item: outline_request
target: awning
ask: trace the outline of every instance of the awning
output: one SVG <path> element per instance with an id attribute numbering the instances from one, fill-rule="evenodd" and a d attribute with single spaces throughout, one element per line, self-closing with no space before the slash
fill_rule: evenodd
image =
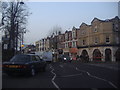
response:
<path id="1" fill-rule="evenodd" d="M 78 49 L 76 48 L 70 48 L 69 52 L 70 50 L 70 53 L 77 53 L 78 51 Z"/>

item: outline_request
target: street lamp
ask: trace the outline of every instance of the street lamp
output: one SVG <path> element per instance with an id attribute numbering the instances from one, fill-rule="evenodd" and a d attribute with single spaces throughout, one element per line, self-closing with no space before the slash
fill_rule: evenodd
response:
<path id="1" fill-rule="evenodd" d="M 2 15 L 1 24 L 1 26 L 4 25 L 4 18 L 3 13 L 4 15 L 4 10 L 8 7 L 7 3 L 4 2 L 0 2 L 0 5 L 1 9 L 0 7 L 1 11 L 0 9 Z"/>
<path id="2" fill-rule="evenodd" d="M 20 4 L 24 4 L 25 3 L 21 1 Z"/>

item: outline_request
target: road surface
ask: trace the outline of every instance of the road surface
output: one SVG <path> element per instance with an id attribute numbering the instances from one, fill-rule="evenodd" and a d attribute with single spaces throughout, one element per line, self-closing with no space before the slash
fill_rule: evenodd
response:
<path id="1" fill-rule="evenodd" d="M 48 64 L 46 70 L 46 72 L 40 72 L 36 75 L 34 77 L 20 76 L 12 76 L 14 77 L 7 76 L 4 72 L 2 75 L 2 88 L 54 88 L 59 90 L 63 88 L 88 88 L 92 89 L 105 88 L 119 88 L 120 82 L 119 73 L 118 73 L 120 69 L 117 68 L 116 65 L 111 65 L 111 66 L 106 64 L 102 65 L 97 64 L 85 63 L 75 62 L 69 63 L 53 62 L 55 63 Z M 109 68 L 113 66 L 116 66 L 113 68 Z"/>

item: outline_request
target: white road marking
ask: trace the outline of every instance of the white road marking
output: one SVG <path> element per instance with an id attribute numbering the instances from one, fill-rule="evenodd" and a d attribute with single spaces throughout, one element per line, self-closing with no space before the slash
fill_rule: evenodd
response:
<path id="1" fill-rule="evenodd" d="M 114 87 L 117 88 L 117 86 L 116 86 L 111 82 L 109 81 L 108 83 Z"/>
<path id="2" fill-rule="evenodd" d="M 82 75 L 82 73 L 78 74 L 74 74 L 72 75 L 60 76 L 61 77 L 69 77 Z"/>
<path id="3" fill-rule="evenodd" d="M 58 65 L 62 68 L 63 68 L 63 65 Z"/>
<path id="4" fill-rule="evenodd" d="M 101 80 L 102 80 L 108 83 L 115 88 L 116 88 L 118 87 L 111 82 L 107 80 L 100 78 L 96 76 L 91 75 L 89 72 L 82 70 L 81 70 L 76 67 L 76 70 L 81 71 L 87 73 L 88 76 Z"/>
<path id="5" fill-rule="evenodd" d="M 59 87 L 54 81 L 56 77 L 56 74 L 52 71 L 54 71 L 54 69 L 51 64 L 50 68 L 53 69 L 51 71 L 52 75 L 53 73 L 54 75 L 51 81 L 55 87 L 59 90 L 61 89 Z"/>

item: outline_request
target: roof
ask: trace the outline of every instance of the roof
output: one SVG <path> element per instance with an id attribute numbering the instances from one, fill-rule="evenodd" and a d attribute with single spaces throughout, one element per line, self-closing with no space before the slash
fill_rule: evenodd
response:
<path id="1" fill-rule="evenodd" d="M 80 27 L 84 26 L 88 26 L 86 23 L 82 22 L 82 25 L 81 23 Z"/>
<path id="2" fill-rule="evenodd" d="M 104 20 L 101 20 L 95 17 L 91 22 L 92 23 L 97 21 L 101 21 L 102 22 Z"/>
<path id="3" fill-rule="evenodd" d="M 91 23 L 96 22 L 94 21 L 106 22 L 113 22 L 115 20 L 120 20 L 118 16 L 115 16 L 115 17 L 111 19 L 101 20 L 97 18 L 94 18 Z"/>

